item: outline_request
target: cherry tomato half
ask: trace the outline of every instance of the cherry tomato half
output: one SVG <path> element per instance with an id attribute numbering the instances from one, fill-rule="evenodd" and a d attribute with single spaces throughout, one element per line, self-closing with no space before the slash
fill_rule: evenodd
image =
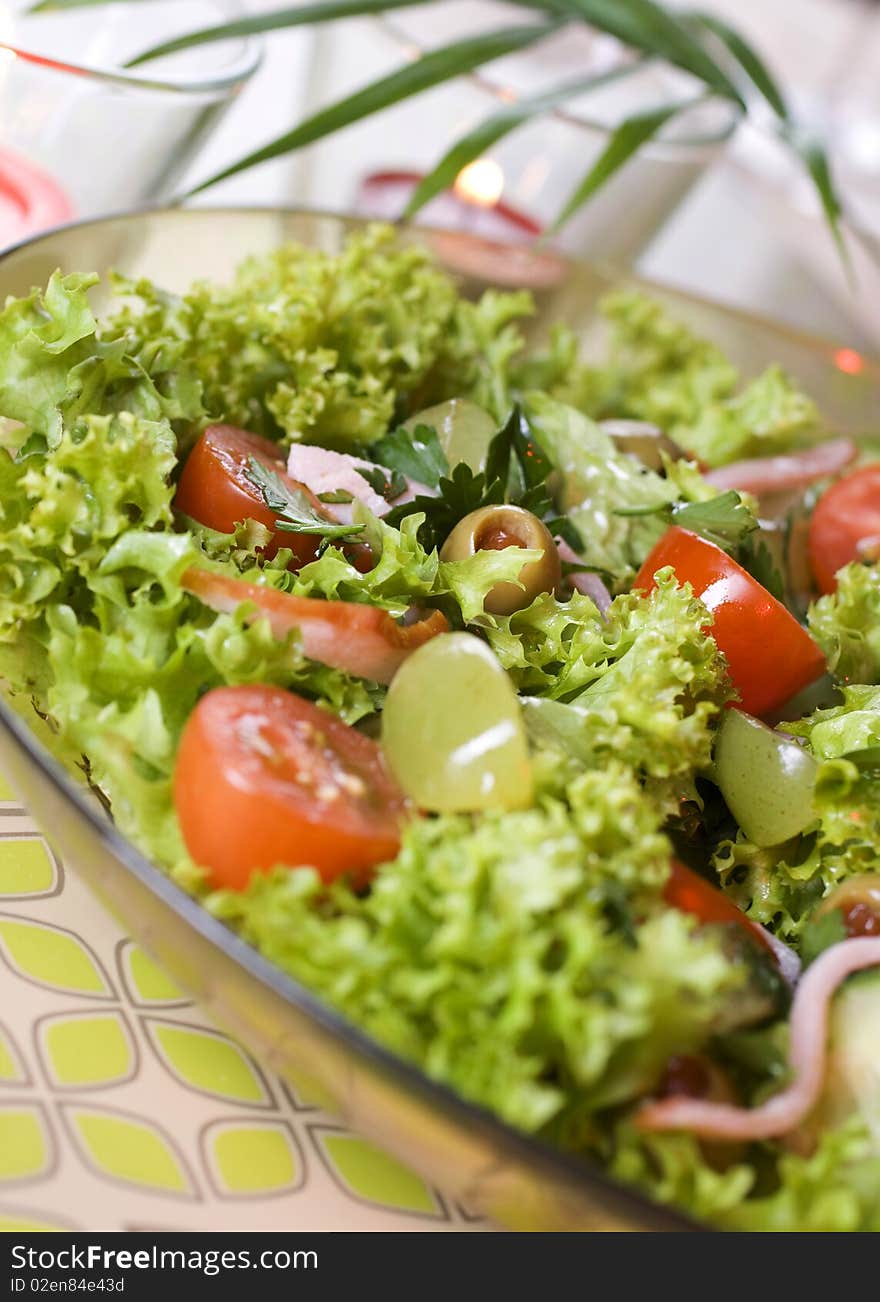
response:
<path id="1" fill-rule="evenodd" d="M 718 546 L 689 531 L 673 525 L 653 549 L 632 586 L 648 592 L 653 588 L 656 571 L 671 565 L 680 584 L 687 582 L 715 617 L 709 631 L 727 660 L 732 681 L 739 694 L 741 708 L 760 717 L 779 707 L 824 672 L 826 665 L 821 650 L 785 607 Z"/>
<path id="2" fill-rule="evenodd" d="M 880 551 L 880 464 L 873 464 L 857 470 L 834 483 L 820 498 L 810 521 L 808 549 L 811 567 L 818 587 L 824 594 L 835 591 L 837 571 L 852 561 L 864 559 L 875 559 Z"/>
<path id="3" fill-rule="evenodd" d="M 400 846 L 400 825 L 408 810 L 408 802 L 387 770 L 378 744 L 315 705 L 281 688 L 259 685 L 218 688 L 203 696 L 184 728 L 174 774 L 174 801 L 184 841 L 195 862 L 208 870 L 213 886 L 244 890 L 253 872 L 265 872 L 277 865 L 314 866 L 326 883 L 346 873 L 362 883 L 374 866 L 395 856 Z"/>
<path id="4" fill-rule="evenodd" d="M 275 473 L 292 488 L 302 491 L 318 513 L 324 514 L 321 505 L 310 491 L 287 475 L 285 463 L 279 447 L 269 440 L 233 426 L 213 425 L 207 428 L 190 453 L 184 466 L 174 501 L 175 508 L 207 527 L 223 533 L 232 533 L 238 523 L 245 519 L 257 520 L 275 533 L 265 550 L 267 558 L 274 556 L 280 546 L 292 548 L 297 569 L 315 559 L 320 541 L 318 537 L 275 530 L 276 517 L 266 505 L 259 490 L 248 477 L 249 459 L 253 458 Z"/>
<path id="5" fill-rule="evenodd" d="M 713 886 L 678 860 L 672 859 L 670 867 L 670 875 L 664 888 L 663 897 L 666 903 L 677 910 L 693 915 L 703 924 L 734 924 L 776 957 L 773 947 L 762 927 L 752 921 L 719 889 Z"/>

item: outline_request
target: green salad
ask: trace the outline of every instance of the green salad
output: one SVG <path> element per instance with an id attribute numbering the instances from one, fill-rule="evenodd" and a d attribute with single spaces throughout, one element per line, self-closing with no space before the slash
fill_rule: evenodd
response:
<path id="1" fill-rule="evenodd" d="M 384 1045 L 517 1128 L 572 1151 L 660 1200 L 726 1229 L 880 1230 L 880 466 L 828 431 L 817 408 L 775 364 L 747 383 L 721 353 L 643 295 L 624 288 L 606 301 L 607 354 L 600 366 L 581 361 L 576 337 L 561 321 L 541 347 L 526 344 L 530 294 L 490 292 L 471 302 L 429 257 L 378 225 L 354 236 L 338 256 L 292 246 L 244 263 L 229 286 L 198 284 L 180 298 L 147 281 L 114 280 L 114 307 L 98 322 L 88 301 L 97 276 L 60 274 L 0 312 L 0 671 L 9 699 L 74 775 L 96 792 L 122 832 L 231 928 Z"/>

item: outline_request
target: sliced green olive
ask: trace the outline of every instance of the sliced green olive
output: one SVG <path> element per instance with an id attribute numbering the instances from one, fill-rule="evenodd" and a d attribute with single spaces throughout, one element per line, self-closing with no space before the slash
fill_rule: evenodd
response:
<path id="1" fill-rule="evenodd" d="M 761 847 L 777 845 L 798 834 L 816 818 L 813 797 L 817 767 L 813 756 L 794 741 L 783 736 L 752 716 L 737 709 L 728 709 L 725 715 L 715 743 L 715 779 L 732 813 L 749 840 Z"/>
<path id="2" fill-rule="evenodd" d="M 818 919 L 836 910 L 840 912 L 842 925 L 848 936 L 869 935 L 880 935 L 880 874 L 872 873 L 855 874 L 835 887 L 817 908 L 814 916 Z"/>
<path id="3" fill-rule="evenodd" d="M 451 467 L 463 462 L 476 473 L 484 468 L 489 445 L 497 430 L 495 420 L 482 408 L 466 399 L 453 399 L 427 409 L 408 419 L 403 427 L 411 432 L 419 425 L 426 425 L 435 429 L 442 448 Z"/>
<path id="4" fill-rule="evenodd" d="M 516 547 L 540 550 L 542 554 L 539 560 L 526 564 L 520 572 L 518 583 L 500 583 L 490 590 L 485 602 L 486 612 L 498 615 L 509 615 L 530 605 L 539 594 L 554 591 L 561 581 L 561 563 L 557 547 L 547 528 L 535 515 L 521 507 L 510 505 L 483 507 L 464 517 L 450 533 L 441 551 L 441 559 L 445 561 L 464 560 L 482 550 L 501 550 L 508 547 Z"/>
<path id="5" fill-rule="evenodd" d="M 415 651 L 398 670 L 389 689 L 382 716 L 382 747 L 390 768 L 407 794 L 423 811 L 448 812 L 522 808 L 532 801 L 532 777 L 526 737 L 515 687 L 493 653 L 479 638 L 465 632 L 439 635 Z"/>

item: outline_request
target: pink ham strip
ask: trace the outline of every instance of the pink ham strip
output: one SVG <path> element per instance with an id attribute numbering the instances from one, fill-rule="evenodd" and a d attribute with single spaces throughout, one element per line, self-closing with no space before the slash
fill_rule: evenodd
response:
<path id="1" fill-rule="evenodd" d="M 708 483 L 724 491 L 731 489 L 752 493 L 757 496 L 805 487 L 816 480 L 838 474 L 857 457 L 857 447 L 851 439 L 843 437 L 819 445 L 799 453 L 739 461 L 706 473 L 704 477 Z"/>
<path id="2" fill-rule="evenodd" d="M 407 480 L 407 489 L 391 503 L 377 494 L 359 472 L 363 469 L 368 470 L 380 469 L 386 477 L 390 472 L 364 459 L 311 445 L 294 444 L 289 452 L 288 471 L 290 477 L 303 484 L 317 497 L 340 490 L 350 493 L 352 497 L 362 502 L 375 516 L 382 517 L 394 507 L 411 501 L 418 495 L 436 496 L 432 490 L 413 480 Z M 352 503 L 322 503 L 322 508 L 329 517 L 341 523 L 350 523 L 352 519 Z"/>
<path id="3" fill-rule="evenodd" d="M 815 960 L 797 986 L 791 1010 L 789 1065 L 792 1076 L 791 1084 L 760 1106 L 751 1109 L 683 1097 L 672 1097 L 643 1105 L 635 1116 L 635 1124 L 643 1131 L 686 1130 L 702 1138 L 735 1142 L 773 1138 L 795 1130 L 818 1101 L 825 1077 L 829 1008 L 834 992 L 849 975 L 866 968 L 880 965 L 880 938 L 861 937 L 843 941 L 828 949 Z"/>

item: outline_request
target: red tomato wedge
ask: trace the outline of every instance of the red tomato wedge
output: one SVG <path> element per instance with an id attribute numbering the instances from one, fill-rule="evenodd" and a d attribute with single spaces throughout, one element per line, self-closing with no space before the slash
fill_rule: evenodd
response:
<path id="1" fill-rule="evenodd" d="M 186 460 L 174 500 L 176 509 L 207 527 L 223 533 L 232 533 L 238 523 L 245 519 L 254 519 L 274 532 L 273 538 L 264 551 L 267 557 L 273 557 L 281 545 L 293 551 L 297 569 L 315 559 L 320 545 L 320 537 L 276 530 L 276 517 L 266 505 L 259 490 L 248 478 L 249 459 L 253 458 L 277 475 L 292 488 L 304 493 L 314 510 L 325 516 L 321 504 L 308 488 L 288 477 L 282 450 L 269 440 L 233 426 L 213 425 L 208 427 L 193 448 Z"/>
<path id="2" fill-rule="evenodd" d="M 810 524 L 808 546 L 811 567 L 818 587 L 824 593 L 832 593 L 836 587 L 836 573 L 851 561 L 875 559 L 880 555 L 880 463 L 858 469 L 835 483 L 821 497 L 813 513 Z"/>
<path id="3" fill-rule="evenodd" d="M 713 886 L 678 860 L 672 859 L 670 866 L 670 874 L 663 892 L 664 901 L 671 907 L 694 916 L 703 924 L 734 924 L 766 948 L 776 961 L 776 952 L 763 928 L 753 922 L 719 889 Z"/>
<path id="4" fill-rule="evenodd" d="M 437 610 L 409 625 L 399 625 L 386 611 L 362 604 L 300 597 L 192 567 L 182 575 L 181 586 L 217 612 L 232 613 L 247 601 L 258 607 L 252 619 L 267 618 L 275 638 L 281 640 L 294 630 L 299 632 L 306 657 L 356 676 L 387 684 L 407 657 L 422 644 L 450 628 L 445 616 Z"/>
<path id="5" fill-rule="evenodd" d="M 687 582 L 715 617 L 709 631 L 727 660 L 732 681 L 739 694 L 742 709 L 759 717 L 774 711 L 824 672 L 827 665 L 820 649 L 784 606 L 718 546 L 689 531 L 673 525 L 657 543 L 640 570 L 633 587 L 648 592 L 654 587 L 654 574 L 664 567 L 671 566 L 680 584 Z"/>
<path id="6" fill-rule="evenodd" d="M 277 865 L 316 867 L 325 883 L 347 873 L 361 884 L 374 866 L 395 856 L 400 846 L 400 826 L 408 811 L 407 801 L 386 768 L 378 744 L 314 704 L 280 688 L 259 685 L 219 688 L 204 695 L 183 730 L 174 773 L 174 801 L 184 841 L 195 862 L 208 871 L 213 886 L 243 890 L 254 872 L 265 872 Z"/>

